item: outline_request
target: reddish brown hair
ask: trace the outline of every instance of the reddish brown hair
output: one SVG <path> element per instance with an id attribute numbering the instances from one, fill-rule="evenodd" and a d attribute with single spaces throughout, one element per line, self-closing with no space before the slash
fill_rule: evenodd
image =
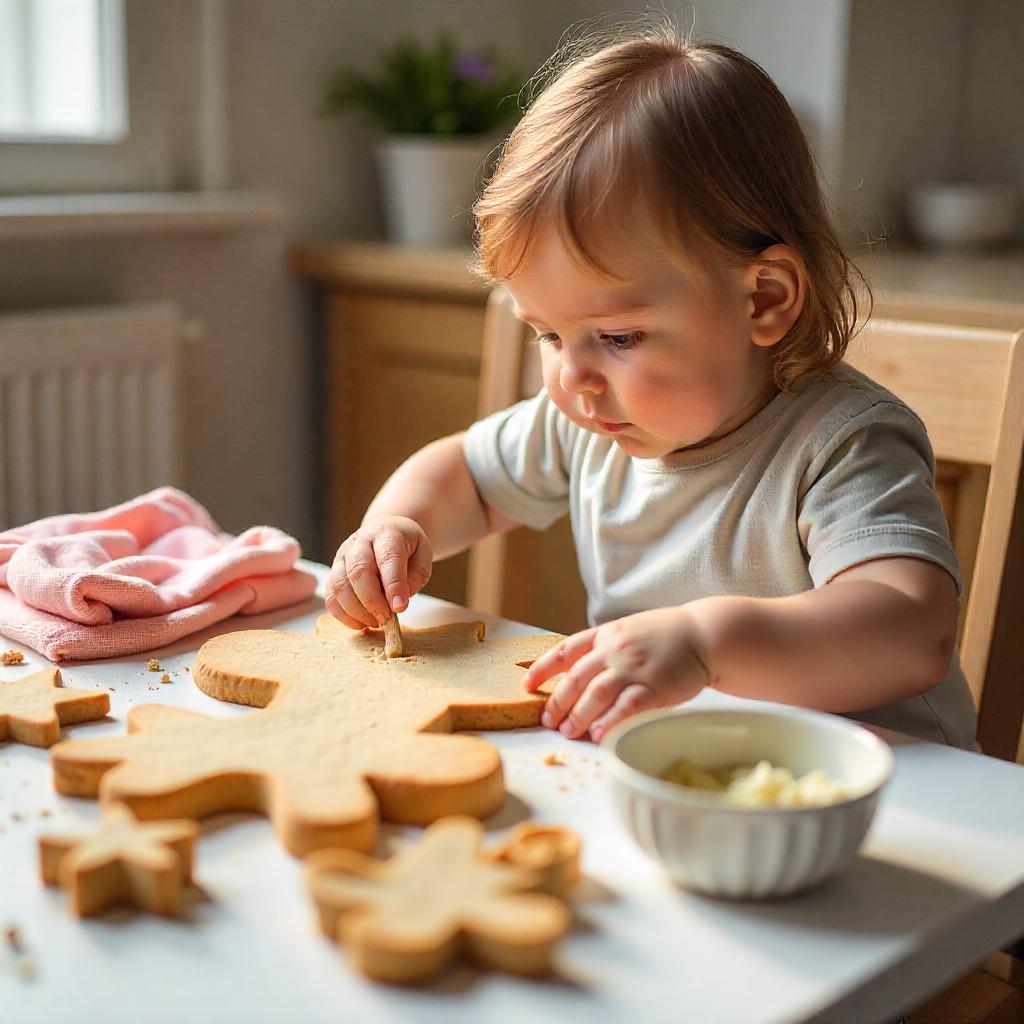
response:
<path id="1" fill-rule="evenodd" d="M 803 378 L 822 374 L 841 360 L 858 321 L 855 278 L 864 278 L 843 251 L 831 223 L 813 157 L 792 109 L 767 73 L 752 60 L 727 46 L 694 42 L 665 21 L 581 54 L 577 39 L 568 58 L 560 50 L 546 67 L 546 83 L 503 145 L 494 173 L 475 204 L 475 272 L 490 283 L 511 279 L 522 261 L 540 222 L 553 218 L 578 265 L 599 277 L 613 278 L 588 245 L 590 230 L 597 222 L 634 233 L 643 218 L 668 256 L 687 269 L 713 278 L 716 264 L 747 265 L 771 244 L 789 244 L 799 255 L 806 282 L 806 301 L 797 322 L 771 352 L 772 375 L 782 389 Z"/>

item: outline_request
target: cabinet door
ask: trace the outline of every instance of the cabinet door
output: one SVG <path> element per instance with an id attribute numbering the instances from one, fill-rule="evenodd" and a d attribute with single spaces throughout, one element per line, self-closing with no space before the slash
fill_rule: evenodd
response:
<path id="1" fill-rule="evenodd" d="M 366 508 L 382 484 L 404 459 L 431 441 L 466 428 L 473 420 L 476 406 L 484 308 L 455 302 L 336 292 L 329 303 L 328 383 L 326 419 L 328 426 L 328 547 L 334 546 L 357 527 Z M 460 603 L 465 599 L 466 554 L 438 563 L 425 592 Z"/>

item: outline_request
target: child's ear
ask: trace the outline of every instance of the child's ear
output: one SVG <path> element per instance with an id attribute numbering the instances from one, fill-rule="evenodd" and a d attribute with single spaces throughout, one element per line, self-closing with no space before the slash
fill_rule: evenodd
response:
<path id="1" fill-rule="evenodd" d="M 750 327 L 750 337 L 754 344 L 768 348 L 781 340 L 795 323 L 803 308 L 806 295 L 806 281 L 802 263 L 792 247 L 780 244 L 768 247 L 759 254 L 757 262 L 751 263 L 744 272 L 744 278 Z"/>

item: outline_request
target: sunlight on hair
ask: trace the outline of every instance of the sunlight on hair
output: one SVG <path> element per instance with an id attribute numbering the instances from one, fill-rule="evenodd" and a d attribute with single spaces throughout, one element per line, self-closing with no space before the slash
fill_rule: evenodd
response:
<path id="1" fill-rule="evenodd" d="M 771 245 L 784 244 L 796 250 L 807 285 L 807 302 L 796 324 L 772 350 L 772 376 L 779 388 L 824 373 L 841 360 L 858 323 L 858 281 L 871 299 L 869 287 L 838 241 L 820 181 L 820 172 L 793 111 L 776 85 L 757 63 L 726 45 L 697 42 L 664 11 L 630 16 L 602 16 L 573 26 L 519 94 L 524 116 L 501 147 L 494 172 L 475 205 L 475 273 L 488 283 L 510 279 L 527 256 L 540 224 L 555 223 L 579 268 L 601 280 L 615 280 L 597 254 L 608 243 L 652 244 L 697 280 L 712 281 L 723 269 L 751 264 Z"/>

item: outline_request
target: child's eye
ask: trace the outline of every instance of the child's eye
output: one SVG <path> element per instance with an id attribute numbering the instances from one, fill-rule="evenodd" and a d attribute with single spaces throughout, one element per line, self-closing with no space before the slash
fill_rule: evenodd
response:
<path id="1" fill-rule="evenodd" d="M 643 338 L 643 332 L 639 331 L 636 331 L 623 334 L 602 334 L 602 339 L 608 341 L 611 347 L 616 350 L 624 350 L 632 348 L 640 342 Z"/>
<path id="2" fill-rule="evenodd" d="M 533 343 L 538 344 L 548 344 L 557 342 L 559 340 L 557 335 L 553 333 L 548 333 L 537 336 L 533 339 Z"/>

